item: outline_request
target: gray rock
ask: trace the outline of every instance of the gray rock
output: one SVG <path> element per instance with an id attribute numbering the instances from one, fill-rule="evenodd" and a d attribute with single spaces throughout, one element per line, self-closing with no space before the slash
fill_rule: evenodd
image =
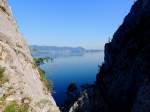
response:
<path id="1" fill-rule="evenodd" d="M 45 88 L 44 84 L 41 82 L 39 73 L 37 69 L 38 68 L 33 68 L 33 59 L 31 55 L 27 44 L 24 38 L 21 33 L 20 33 L 16 22 L 12 14 L 11 9 L 8 4 L 6 0 L 0 0 L 0 67 L 6 68 L 5 69 L 5 75 L 4 73 L 5 80 L 3 79 L 4 81 L 0 83 L 0 100 L 2 100 L 0 106 L 0 111 L 4 111 L 3 110 L 10 102 L 14 100 L 18 103 L 21 103 L 22 98 L 28 97 L 32 100 L 31 101 L 29 105 L 33 112 L 49 112 L 47 111 L 55 112 L 59 112 L 59 110 L 53 98 L 50 93 L 46 90 L 42 89 Z M 52 105 L 48 105 L 46 104 L 41 108 L 38 107 L 37 103 L 44 99 L 46 99 L 48 104 L 50 103 Z"/>

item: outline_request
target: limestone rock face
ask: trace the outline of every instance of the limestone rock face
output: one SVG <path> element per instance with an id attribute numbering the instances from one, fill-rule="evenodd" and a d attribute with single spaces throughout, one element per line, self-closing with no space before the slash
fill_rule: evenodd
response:
<path id="1" fill-rule="evenodd" d="M 28 102 L 30 107 L 30 111 L 35 112 L 59 112 L 59 110 L 54 101 L 51 95 L 47 90 L 43 84 L 40 79 L 40 76 L 38 70 L 33 66 L 34 64 L 32 57 L 29 50 L 26 42 L 21 33 L 20 33 L 15 20 L 13 16 L 10 8 L 8 5 L 7 0 L 0 0 L 0 68 L 4 68 L 4 75 L 3 79 L 0 79 L 0 112 L 4 109 L 6 105 L 8 105 L 11 101 L 15 101 L 20 104 L 22 103 L 22 99 L 26 98 L 25 102 Z"/>
<path id="2" fill-rule="evenodd" d="M 86 101 L 84 106 L 83 103 L 84 102 L 76 104 L 76 108 L 71 107 L 71 112 L 82 112 L 150 112 L 150 0 L 137 0 L 131 9 L 130 13 L 126 16 L 123 23 L 116 32 L 113 37 L 112 41 L 105 45 L 105 58 L 104 62 L 100 68 L 100 72 L 97 74 L 97 78 L 96 83 L 94 87 L 89 90 L 93 92 L 88 92 L 88 106 Z M 86 109 L 83 107 L 89 107 Z M 84 111 L 81 110 L 84 109 Z"/>

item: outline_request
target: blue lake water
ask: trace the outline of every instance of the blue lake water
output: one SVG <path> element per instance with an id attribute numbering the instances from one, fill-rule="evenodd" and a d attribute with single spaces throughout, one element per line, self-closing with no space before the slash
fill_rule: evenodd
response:
<path id="1" fill-rule="evenodd" d="M 103 52 L 97 52 L 95 53 L 87 53 L 81 56 L 80 56 L 60 57 L 55 59 L 54 58 L 54 62 L 45 64 L 41 66 L 44 70 L 45 70 L 47 79 L 52 80 L 54 85 L 54 92 L 53 96 L 55 100 L 58 105 L 62 105 L 63 103 L 64 102 L 66 89 L 71 82 L 75 82 L 79 86 L 83 84 L 89 83 L 93 83 L 96 79 L 96 75 L 98 71 L 98 65 L 99 65 L 103 62 L 104 54 Z"/>

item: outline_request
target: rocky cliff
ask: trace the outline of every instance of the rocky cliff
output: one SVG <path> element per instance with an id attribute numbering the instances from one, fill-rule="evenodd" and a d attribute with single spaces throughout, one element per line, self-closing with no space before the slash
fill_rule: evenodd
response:
<path id="1" fill-rule="evenodd" d="M 105 44 L 105 56 L 104 63 L 100 66 L 100 71 L 97 75 L 97 79 L 95 84 L 90 88 L 86 90 L 87 92 L 83 94 L 81 98 L 76 102 L 70 110 L 70 112 L 150 112 L 150 0 L 137 0 L 132 7 L 130 12 L 125 18 L 123 23 L 115 33 L 111 42 Z"/>
<path id="2" fill-rule="evenodd" d="M 13 16 L 10 8 L 8 5 L 7 0 L 0 0 L 0 112 L 4 111 L 4 110 L 11 102 L 15 101 L 18 103 L 14 105 L 25 105 L 23 104 L 29 105 L 29 110 L 27 111 L 36 112 L 59 112 L 59 110 L 54 101 L 51 95 L 46 88 L 42 82 L 41 83 L 40 76 L 38 70 L 35 66 L 26 42 L 21 33 L 20 33 L 15 20 Z M 25 111 L 20 111 L 23 112 Z"/>

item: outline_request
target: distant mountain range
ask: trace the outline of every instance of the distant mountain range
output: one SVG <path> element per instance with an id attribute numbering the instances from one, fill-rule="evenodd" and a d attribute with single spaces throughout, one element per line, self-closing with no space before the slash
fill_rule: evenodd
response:
<path id="1" fill-rule="evenodd" d="M 85 54 L 86 53 L 92 53 L 101 52 L 104 50 L 90 49 L 86 49 L 82 47 L 65 47 L 49 46 L 43 46 L 31 45 L 33 46 L 29 46 L 29 47 L 31 51 L 31 55 L 32 53 L 33 57 L 50 57 L 54 58 L 61 57 L 76 56 L 81 56 Z"/>

